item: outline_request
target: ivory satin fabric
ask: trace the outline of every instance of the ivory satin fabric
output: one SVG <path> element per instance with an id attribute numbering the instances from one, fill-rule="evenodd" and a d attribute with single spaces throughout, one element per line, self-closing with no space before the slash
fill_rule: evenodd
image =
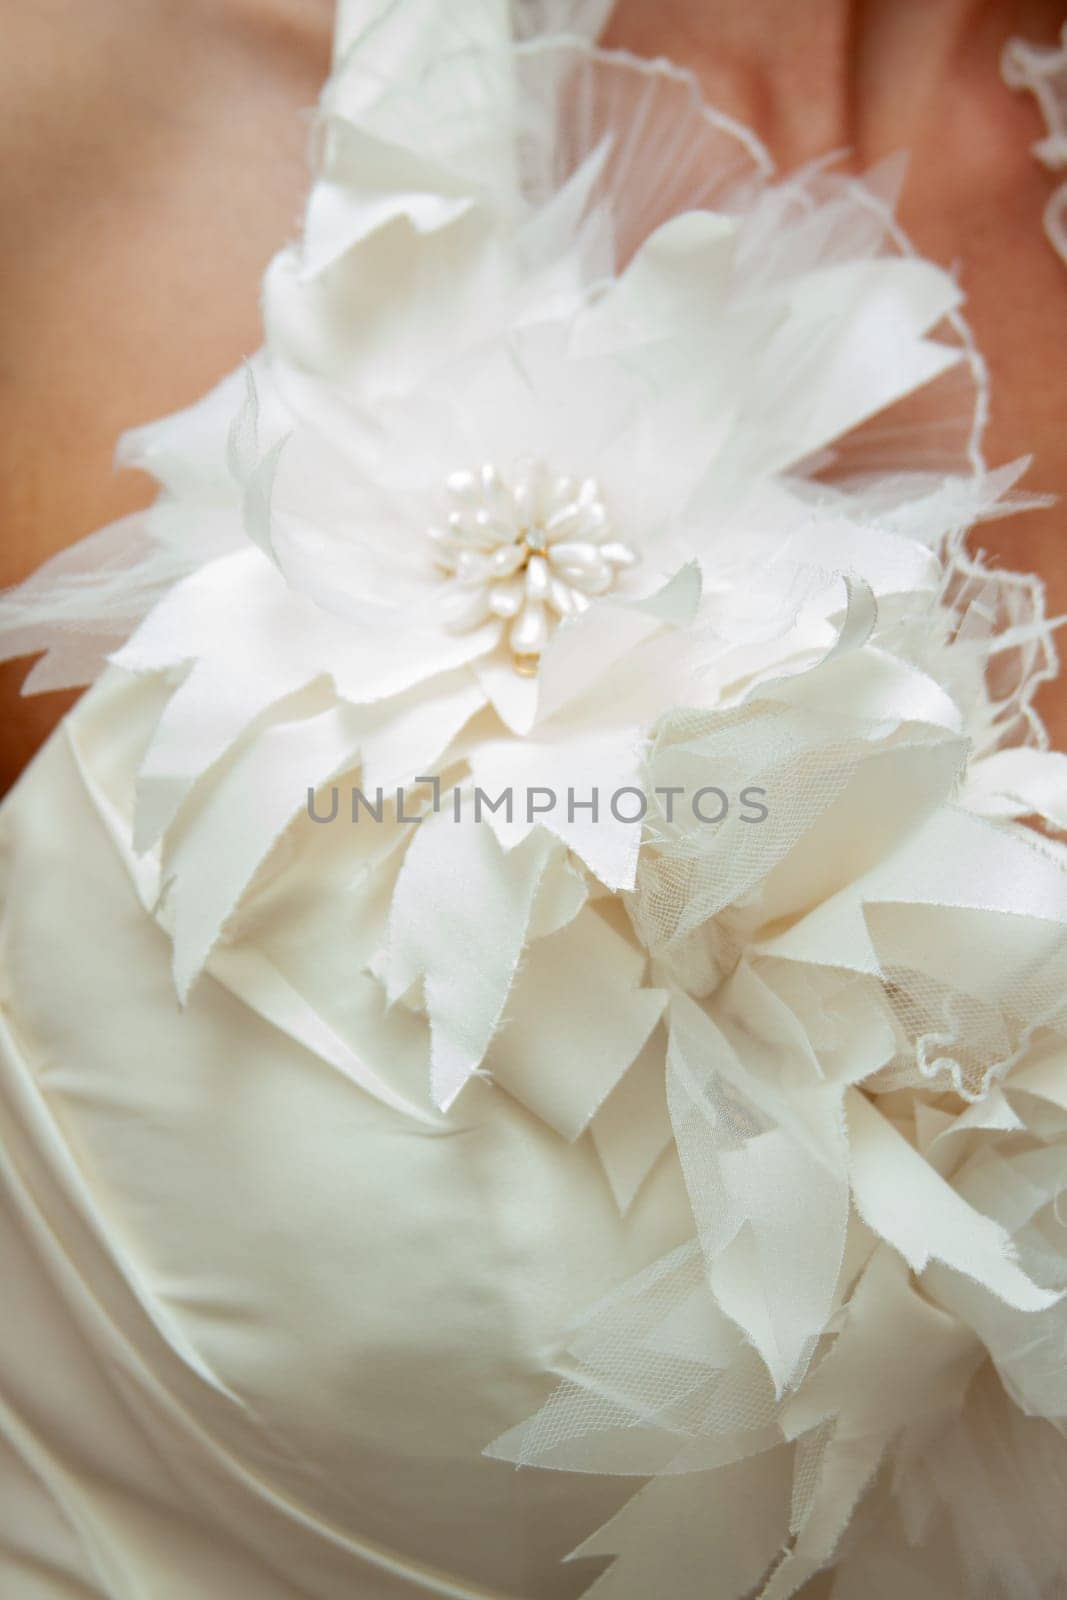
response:
<path id="1" fill-rule="evenodd" d="M 182 1011 L 175 998 L 166 937 L 143 910 L 87 784 L 79 731 L 93 718 L 95 761 L 120 767 L 133 737 L 127 701 L 109 718 L 106 679 L 62 727 L 0 809 L 2 961 L 0 1319 L 0 1593 L 8 1600 L 206 1600 L 514 1594 L 532 1600 L 578 1595 L 597 1569 L 560 1560 L 628 1495 L 633 1482 L 516 1469 L 481 1456 L 486 1442 L 527 1416 L 553 1387 L 549 1369 L 568 1320 L 616 1281 L 686 1236 L 687 1211 L 672 1157 L 623 1223 L 587 1137 L 571 1146 L 507 1096 L 475 1085 L 439 1135 L 381 1105 L 206 977 Z"/>
<path id="2" fill-rule="evenodd" d="M 701 103 L 679 68 L 591 48 L 601 0 L 359 0 L 342 8 L 304 234 L 266 273 L 263 349 L 190 409 L 126 434 L 118 454 L 161 484 L 152 508 L 101 531 L 0 600 L 0 659 L 38 654 L 31 689 L 100 679 L 0 810 L 0 1600 L 386 1600 L 423 1595 L 578 1600 L 1063 1600 L 1066 1449 L 1067 855 L 1018 819 L 1067 819 L 1067 756 L 1045 750 L 1030 698 L 1056 666 L 1040 580 L 987 568 L 966 531 L 1009 504 L 1022 465 L 987 471 L 980 449 L 989 389 L 952 276 L 911 254 L 889 213 L 888 180 L 819 168 L 776 181 L 758 139 Z M 488 793 L 733 794 L 758 780 L 767 826 L 654 810 L 641 831 L 613 810 L 470 821 L 463 796 Z M 430 783 L 452 790 L 453 808 L 320 828 L 304 812 L 307 792 Z M 550 557 L 577 587 L 550 623 Z"/>

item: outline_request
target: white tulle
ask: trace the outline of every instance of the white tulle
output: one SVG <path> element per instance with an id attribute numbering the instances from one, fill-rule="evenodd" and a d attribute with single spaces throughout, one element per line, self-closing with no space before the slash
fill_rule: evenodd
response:
<path id="1" fill-rule="evenodd" d="M 110 658 L 78 767 L 140 906 L 167 936 L 177 994 L 194 1009 L 204 975 L 427 1138 L 479 1094 L 521 1105 L 559 1150 L 591 1152 L 621 1224 L 660 1172 L 688 1203 L 685 1235 L 544 1340 L 548 1397 L 486 1444 L 491 1461 L 646 1482 L 574 1554 L 601 1558 L 597 1600 L 707 1600 L 787 1600 L 824 1569 L 834 1599 L 907 1592 L 1052 1599 L 1067 1583 L 1067 1555 L 1032 1525 L 1064 1474 L 1067 1262 L 1058 1208 L 1067 1135 L 1067 855 L 1022 818 L 1067 821 L 1067 763 L 1048 749 L 1032 695 L 1057 668 L 1039 580 L 988 568 L 967 541 L 977 523 L 1016 508 L 1017 468 L 987 469 L 982 449 L 989 385 L 952 277 L 914 255 L 892 219 L 894 165 L 860 180 L 825 164 L 778 182 L 753 135 L 704 105 L 687 73 L 592 46 L 604 5 L 461 6 L 403 0 L 341 9 L 304 237 L 267 271 L 264 350 L 196 407 L 128 436 L 122 454 L 159 478 L 157 505 L 68 553 L 0 602 L 3 653 L 45 652 L 32 687 L 82 681 Z M 447 513 L 450 473 L 535 459 L 598 486 L 636 563 L 547 639 L 536 674 L 519 674 L 498 615 L 450 629 L 426 530 Z M 474 793 L 542 787 L 602 805 L 472 818 Z M 734 806 L 714 826 L 662 797 L 751 787 L 767 805 L 757 826 Z M 352 788 L 384 796 L 379 824 L 324 826 L 308 811 L 346 808 Z M 630 788 L 654 797 L 642 825 L 607 812 L 608 796 Z M 1052 72 L 1017 51 L 1020 81 L 1051 94 Z"/>
<path id="2" fill-rule="evenodd" d="M 1034 95 L 1046 124 L 1046 135 L 1033 146 L 1035 157 L 1050 170 L 1057 171 L 1067 167 L 1067 24 L 1064 24 L 1059 48 L 1036 46 L 1018 38 L 1010 40 L 1003 53 L 1002 68 L 1005 81 L 1012 88 L 1026 90 Z M 1050 197 L 1045 207 L 1044 224 L 1050 243 L 1067 265 L 1067 184 L 1061 184 Z"/>

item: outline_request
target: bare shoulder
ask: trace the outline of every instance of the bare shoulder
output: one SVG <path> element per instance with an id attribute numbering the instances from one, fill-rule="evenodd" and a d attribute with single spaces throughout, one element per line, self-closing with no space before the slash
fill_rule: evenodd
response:
<path id="1" fill-rule="evenodd" d="M 150 486 L 111 469 L 115 438 L 124 428 L 188 403 L 259 343 L 258 282 L 269 256 L 296 230 L 306 182 L 307 112 L 327 72 L 332 6 L 321 0 L 8 0 L 0 70 L 0 586 L 20 580 L 49 555 L 146 499 Z M 18 700 L 22 667 L 0 669 L 0 789 L 16 772 L 62 707 L 55 702 Z"/>

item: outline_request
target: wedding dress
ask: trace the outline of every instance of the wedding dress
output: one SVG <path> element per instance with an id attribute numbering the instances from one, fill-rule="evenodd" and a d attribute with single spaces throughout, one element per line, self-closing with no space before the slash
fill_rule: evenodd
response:
<path id="1" fill-rule="evenodd" d="M 704 105 L 684 71 L 594 47 L 606 5 L 400 0 L 340 7 L 304 233 L 267 271 L 264 349 L 195 407 L 127 435 L 120 456 L 159 480 L 156 504 L 65 553 L 0 602 L 3 653 L 43 652 L 30 687 L 95 683 L 0 808 L 0 1273 L 0 1594 L 13 1600 L 391 1600 L 414 1596 L 620 1599 L 1046 1600 L 1066 1592 L 1067 930 L 1067 758 L 1049 751 L 1031 698 L 1057 668 L 1039 580 L 987 568 L 965 541 L 976 523 L 1022 504 L 1017 468 L 987 469 L 981 451 L 988 381 L 951 276 L 914 256 L 892 219 L 893 166 L 856 181 L 827 163 L 780 181 L 752 134 Z"/>

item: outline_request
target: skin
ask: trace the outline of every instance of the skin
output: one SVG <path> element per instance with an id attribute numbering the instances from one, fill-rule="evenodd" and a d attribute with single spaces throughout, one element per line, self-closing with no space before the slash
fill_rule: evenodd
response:
<path id="1" fill-rule="evenodd" d="M 0 64 L 0 454 L 0 586 L 19 581 L 54 552 L 152 499 L 154 485 L 139 473 L 113 470 L 113 451 L 121 430 L 189 404 L 260 345 L 258 281 L 275 250 L 297 234 L 308 177 L 310 113 L 329 68 L 332 10 L 329 0 L 8 0 Z M 19 699 L 25 663 L 0 666 L 0 788 L 9 784 L 75 697 L 52 694 Z"/>
<path id="2" fill-rule="evenodd" d="M 332 10 L 328 0 L 7 0 L 0 74 L 0 558 L 0 586 L 18 582 L 55 551 L 151 499 L 153 486 L 139 474 L 112 470 L 114 442 L 122 429 L 190 403 L 259 344 L 258 283 L 271 254 L 296 233 L 307 182 L 308 112 L 328 71 Z M 1067 275 L 1041 233 L 1041 213 L 1054 182 L 1029 153 L 1044 126 L 1031 97 L 1009 93 L 999 77 L 1000 48 L 1012 34 L 1053 44 L 1063 4 L 1018 0 L 619 0 L 606 42 L 678 61 L 695 71 L 709 100 L 756 128 L 783 171 L 832 150 L 848 149 L 856 171 L 903 148 L 914 153 L 899 207 L 901 220 L 922 254 L 959 270 L 972 324 L 994 375 L 993 410 L 986 453 L 993 464 L 1033 455 L 1026 488 L 1067 495 L 1067 453 L 1060 438 L 1067 376 Z M 1053 613 L 1067 612 L 1064 512 L 1054 507 L 988 525 L 980 541 L 1001 565 L 1041 572 Z M 24 663 L 0 667 L 0 790 L 10 783 L 72 700 L 68 694 L 19 699 Z M 1050 685 L 1038 701 L 1057 745 L 1067 745 L 1067 690 Z"/>

